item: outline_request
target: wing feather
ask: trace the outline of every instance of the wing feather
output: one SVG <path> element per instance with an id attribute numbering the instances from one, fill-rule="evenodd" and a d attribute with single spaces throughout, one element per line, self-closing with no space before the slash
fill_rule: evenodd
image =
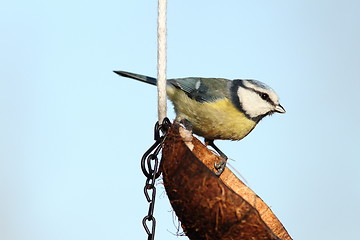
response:
<path id="1" fill-rule="evenodd" d="M 212 102 L 222 98 L 229 97 L 230 93 L 229 92 L 229 86 L 230 80 L 219 78 L 206 78 L 191 77 L 187 78 L 182 78 L 172 79 L 168 80 L 169 84 L 173 85 L 173 86 L 178 88 L 185 92 L 190 98 L 200 102 Z"/>

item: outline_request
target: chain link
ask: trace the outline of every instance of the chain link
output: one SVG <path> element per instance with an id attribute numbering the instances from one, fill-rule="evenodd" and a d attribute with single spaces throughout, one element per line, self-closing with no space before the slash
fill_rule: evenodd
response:
<path id="1" fill-rule="evenodd" d="M 166 117 L 160 125 L 157 121 L 154 128 L 154 137 L 155 143 L 146 151 L 142 157 L 141 162 L 141 168 L 143 173 L 147 178 L 145 182 L 144 190 L 144 194 L 149 204 L 148 214 L 143 218 L 142 223 L 145 230 L 148 235 L 148 240 L 154 240 L 155 233 L 156 221 L 155 217 L 153 216 L 154 210 L 156 193 L 155 180 L 159 177 L 161 173 L 161 169 L 159 167 L 160 164 L 158 156 L 162 148 L 162 144 L 166 137 L 167 131 L 171 124 L 169 119 Z"/>

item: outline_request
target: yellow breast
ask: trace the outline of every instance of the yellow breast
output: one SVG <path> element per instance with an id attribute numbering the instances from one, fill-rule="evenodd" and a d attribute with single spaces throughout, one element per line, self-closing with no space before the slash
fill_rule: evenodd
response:
<path id="1" fill-rule="evenodd" d="M 194 133 L 208 139 L 220 139 L 239 140 L 245 137 L 256 126 L 256 122 L 249 119 L 234 106 L 229 99 L 225 98 L 212 102 L 204 102 L 202 103 L 189 98 L 183 91 L 172 88 L 168 88 L 168 97 L 173 102 L 175 111 L 179 120 L 186 119 L 191 123 Z"/>

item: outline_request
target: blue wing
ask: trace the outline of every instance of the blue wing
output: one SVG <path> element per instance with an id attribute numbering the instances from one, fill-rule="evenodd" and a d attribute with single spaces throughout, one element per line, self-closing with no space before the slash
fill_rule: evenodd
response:
<path id="1" fill-rule="evenodd" d="M 172 79 L 168 80 L 167 84 L 175 87 L 185 92 L 190 98 L 200 102 L 212 102 L 218 99 L 228 97 L 229 99 L 230 95 L 229 90 L 231 81 L 226 79 L 220 78 L 209 78 L 191 77 L 186 78 L 180 78 Z M 113 71 L 121 76 L 130 78 L 138 80 L 152 85 L 156 85 L 157 79 L 143 75 L 133 73 L 124 71 Z"/>
<path id="2" fill-rule="evenodd" d="M 229 97 L 229 86 L 230 80 L 218 78 L 208 78 L 191 77 L 187 78 L 183 78 L 173 79 L 168 80 L 168 83 L 180 89 L 186 93 L 190 98 L 200 102 L 211 102 L 222 98 Z"/>

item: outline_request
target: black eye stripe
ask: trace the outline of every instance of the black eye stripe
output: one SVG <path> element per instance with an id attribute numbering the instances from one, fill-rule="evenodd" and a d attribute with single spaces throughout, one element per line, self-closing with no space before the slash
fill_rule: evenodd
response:
<path id="1" fill-rule="evenodd" d="M 258 94 L 259 94 L 260 97 L 264 100 L 270 103 L 270 104 L 275 106 L 275 104 L 271 99 L 269 95 L 269 94 L 262 92 L 252 89 L 252 90 Z"/>
<path id="2" fill-rule="evenodd" d="M 233 83 L 235 82 L 238 84 L 233 84 L 232 86 L 233 90 L 235 87 L 236 89 L 240 87 L 244 88 L 256 93 L 264 100 L 270 103 L 270 104 L 275 106 L 275 104 L 270 98 L 269 94 L 254 89 L 250 87 L 245 86 L 242 82 L 241 80 L 234 80 Z M 231 92 L 235 92 L 234 90 Z M 239 99 L 236 100 L 239 101 Z M 236 97 L 238 97 L 237 95 Z"/>

